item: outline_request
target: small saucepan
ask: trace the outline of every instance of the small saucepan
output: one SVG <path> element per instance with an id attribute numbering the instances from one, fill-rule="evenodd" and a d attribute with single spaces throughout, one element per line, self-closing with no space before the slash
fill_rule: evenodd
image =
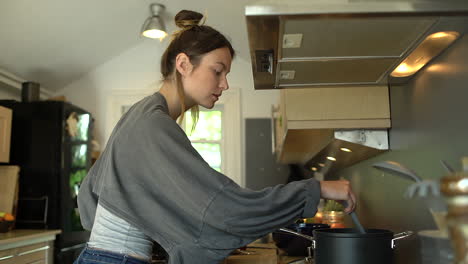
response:
<path id="1" fill-rule="evenodd" d="M 309 254 L 307 248 L 311 246 L 311 241 L 303 237 L 298 236 L 294 234 L 277 231 L 272 234 L 273 239 L 277 247 L 282 249 L 290 256 L 305 256 Z M 297 224 L 292 224 L 286 227 L 287 229 L 303 235 L 312 236 L 314 230 L 326 228 L 330 228 L 330 226 L 326 224 L 300 223 L 295 223 Z"/>

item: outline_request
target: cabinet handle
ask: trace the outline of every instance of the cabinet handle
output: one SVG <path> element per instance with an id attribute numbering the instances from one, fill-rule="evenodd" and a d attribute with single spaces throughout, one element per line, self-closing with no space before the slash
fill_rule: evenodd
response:
<path id="1" fill-rule="evenodd" d="M 50 248 L 50 246 L 45 246 L 40 248 L 39 248 L 23 252 L 19 253 L 18 256 L 21 256 L 29 254 L 40 251 L 46 250 Z"/>
<path id="2" fill-rule="evenodd" d="M 13 255 L 9 255 L 11 256 L 0 257 L 0 261 L 1 261 L 12 258 L 15 256 Z"/>

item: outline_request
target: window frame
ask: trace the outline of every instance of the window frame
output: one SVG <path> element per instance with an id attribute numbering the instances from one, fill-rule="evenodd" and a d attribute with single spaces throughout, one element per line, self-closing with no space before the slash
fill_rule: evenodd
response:
<path id="1" fill-rule="evenodd" d="M 215 105 L 212 109 L 209 109 L 203 108 L 198 111 L 203 112 L 208 112 L 217 111 L 221 112 L 221 136 L 220 140 L 213 140 L 201 139 L 203 140 L 198 139 L 194 140 L 190 139 L 190 134 L 186 131 L 193 129 L 190 127 L 191 128 L 186 127 L 186 119 L 182 124 L 182 128 L 186 133 L 192 143 L 219 144 L 220 148 L 221 163 L 220 170 L 221 168 L 221 173 L 225 173 L 226 169 L 225 163 L 225 152 L 226 154 L 225 147 L 226 143 L 225 142 L 225 129 L 224 120 L 225 116 L 224 109 L 224 105 L 222 104 L 217 104 L 219 105 Z M 191 118 L 191 113 L 187 112 L 184 118 L 184 119 Z M 197 129 L 198 125 L 199 124 L 194 128 Z"/>

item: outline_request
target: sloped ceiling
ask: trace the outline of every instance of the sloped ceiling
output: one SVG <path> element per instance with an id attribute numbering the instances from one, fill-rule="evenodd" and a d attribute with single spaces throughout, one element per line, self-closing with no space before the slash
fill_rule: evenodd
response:
<path id="1" fill-rule="evenodd" d="M 78 1 L 50 0 L 33 1 L 29 0 L 1 0 L 0 5 L 0 69 L 23 79 L 38 82 L 52 92 L 57 91 L 107 61 L 138 44 L 142 42 L 139 32 L 144 21 L 150 14 L 149 5 L 156 1 L 142 0 L 82 0 Z M 246 0 L 227 1 L 215 0 L 199 0 L 195 1 L 179 0 L 165 0 L 157 2 L 166 5 L 166 12 L 163 17 L 169 32 L 176 30 L 172 19 L 176 13 L 182 9 L 193 10 L 207 14 L 207 24 L 218 29 L 231 39 L 239 56 L 249 60 L 247 37 L 244 14 L 244 6 L 254 1 Z M 160 42 L 155 39 L 155 45 L 167 45 L 167 41 Z"/>

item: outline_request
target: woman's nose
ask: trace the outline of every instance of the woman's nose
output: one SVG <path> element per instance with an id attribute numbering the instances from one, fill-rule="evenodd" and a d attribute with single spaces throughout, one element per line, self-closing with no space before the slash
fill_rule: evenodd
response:
<path id="1" fill-rule="evenodd" d="M 224 89 L 222 90 L 227 90 L 229 89 L 229 85 L 227 79 L 228 78 L 223 78 L 223 79 L 220 84 L 220 88 Z"/>

